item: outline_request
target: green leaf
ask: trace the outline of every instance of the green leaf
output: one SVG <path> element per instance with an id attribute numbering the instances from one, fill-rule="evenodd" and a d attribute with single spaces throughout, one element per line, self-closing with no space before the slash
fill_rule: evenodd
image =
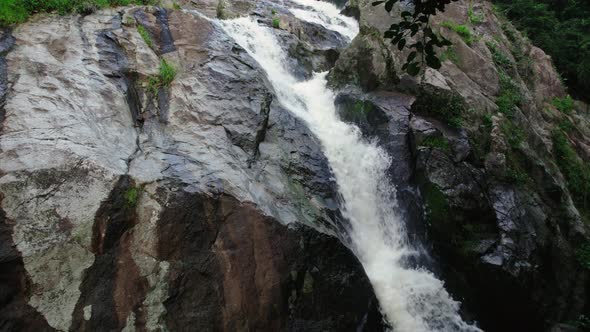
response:
<path id="1" fill-rule="evenodd" d="M 412 62 L 415 58 L 417 54 L 417 53 L 418 52 L 415 51 L 411 52 L 408 56 L 406 61 L 408 62 Z"/>
<path id="2" fill-rule="evenodd" d="M 393 31 L 389 30 L 384 33 L 384 38 L 388 39 L 392 38 L 397 34 Z"/>
<path id="3" fill-rule="evenodd" d="M 374 1 L 373 3 L 372 1 L 372 6 L 377 6 L 385 2 L 386 1 Z"/>
<path id="4" fill-rule="evenodd" d="M 406 71 L 409 75 L 414 76 L 415 76 L 419 73 L 420 69 L 420 68 L 416 62 L 412 62 L 414 63 L 410 63 L 406 69 Z"/>
<path id="5" fill-rule="evenodd" d="M 412 13 L 408 11 L 404 11 L 401 13 L 401 17 L 403 18 L 407 17 L 411 17 L 412 15 Z"/>
<path id="6" fill-rule="evenodd" d="M 436 56 L 432 55 L 427 55 L 426 58 L 426 62 L 428 66 L 435 69 L 439 69 L 441 67 L 441 63 L 439 59 Z"/>
<path id="7" fill-rule="evenodd" d="M 396 44 L 403 38 L 403 34 L 398 34 L 394 37 L 396 38 L 393 38 L 391 42 L 392 44 Z"/>
<path id="8" fill-rule="evenodd" d="M 398 0 L 388 0 L 385 5 L 385 9 L 389 12 L 392 10 L 393 6 Z"/>
<path id="9" fill-rule="evenodd" d="M 398 50 L 400 50 L 401 51 L 404 47 L 406 44 L 406 39 L 400 39 L 400 41 L 398 43 Z"/>

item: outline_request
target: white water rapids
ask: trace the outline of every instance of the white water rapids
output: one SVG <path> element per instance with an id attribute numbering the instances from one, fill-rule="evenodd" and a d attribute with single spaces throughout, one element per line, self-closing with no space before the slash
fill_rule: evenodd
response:
<path id="1" fill-rule="evenodd" d="M 416 253 L 408 242 L 406 231 L 402 221 L 397 214 L 394 188 L 390 183 L 386 174 L 391 158 L 386 152 L 375 144 L 362 139 L 359 129 L 340 120 L 337 115 L 334 103 L 335 94 L 326 87 L 326 73 L 318 73 L 309 81 L 299 81 L 288 72 L 286 55 L 273 33 L 274 29 L 258 24 L 253 18 L 244 17 L 220 22 L 225 31 L 255 59 L 266 72 L 281 105 L 303 120 L 320 141 L 335 177 L 343 200 L 342 214 L 349 221 L 348 232 L 352 243 L 348 243 L 361 262 L 371 282 L 386 320 L 399 332 L 444 331 L 481 331 L 475 327 L 464 322 L 458 313 L 460 304 L 453 300 L 445 289 L 443 283 L 426 269 L 409 267 L 403 262 Z M 321 25 L 351 39 L 358 33 L 358 25 L 353 19 L 340 15 L 338 9 L 331 4 L 314 0 L 294 0 L 306 9 L 290 9 L 297 18 Z"/>

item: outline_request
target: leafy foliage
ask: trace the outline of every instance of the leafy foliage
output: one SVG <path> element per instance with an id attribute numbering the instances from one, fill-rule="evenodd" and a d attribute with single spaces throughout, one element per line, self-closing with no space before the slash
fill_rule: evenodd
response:
<path id="1" fill-rule="evenodd" d="M 55 12 L 61 15 L 72 13 L 88 14 L 98 9 L 107 7 L 124 6 L 132 4 L 143 5 L 152 5 L 158 2 L 155 0 L 0 0 L 0 26 L 6 26 L 24 22 L 32 14 L 44 12 Z"/>
<path id="2" fill-rule="evenodd" d="M 562 130 L 554 130 L 552 140 L 553 138 L 554 151 L 557 163 L 567 182 L 567 186 L 578 209 L 588 211 L 590 208 L 590 167 L 582 160 L 578 156 L 576 152 L 571 145 L 567 136 Z"/>
<path id="3" fill-rule="evenodd" d="M 567 96 L 563 98 L 554 98 L 552 102 L 552 105 L 556 107 L 560 112 L 567 114 L 571 114 L 572 111 L 574 107 L 574 102 L 570 95 Z"/>
<path id="4" fill-rule="evenodd" d="M 579 0 L 496 0 L 500 8 L 519 30 L 523 31 L 535 45 L 540 47 L 552 57 L 558 70 L 566 80 L 571 92 L 578 98 L 588 98 L 590 94 L 590 19 L 590 2 Z"/>
<path id="5" fill-rule="evenodd" d="M 459 95 L 451 93 L 431 92 L 422 91 L 412 106 L 412 111 L 417 113 L 433 115 L 445 122 L 450 126 L 456 128 L 461 128 L 463 121 L 463 115 L 465 111 L 463 100 Z"/>
<path id="6" fill-rule="evenodd" d="M 384 34 L 385 39 L 391 39 L 391 43 L 396 46 L 401 51 L 405 49 L 410 50 L 405 63 L 402 67 L 407 73 L 413 76 L 417 75 L 424 65 L 437 69 L 441 67 L 441 62 L 436 53 L 436 48 L 453 45 L 450 41 L 445 38 L 435 34 L 430 25 L 430 16 L 436 15 L 437 11 L 444 11 L 445 6 L 451 2 L 456 0 L 425 0 L 414 2 L 414 12 L 406 11 L 401 12 L 401 22 L 392 24 Z M 373 7 L 384 3 L 386 11 L 391 12 L 394 5 L 400 0 L 391 0 L 381 1 L 372 2 Z M 414 36 L 416 41 L 411 44 L 407 42 Z"/>
<path id="7" fill-rule="evenodd" d="M 499 72 L 500 84 L 500 93 L 496 100 L 496 103 L 498 107 L 500 112 L 510 117 L 513 116 L 515 107 L 519 106 L 522 101 L 522 97 L 521 92 L 519 88 L 516 84 L 504 71 L 500 70 Z"/>

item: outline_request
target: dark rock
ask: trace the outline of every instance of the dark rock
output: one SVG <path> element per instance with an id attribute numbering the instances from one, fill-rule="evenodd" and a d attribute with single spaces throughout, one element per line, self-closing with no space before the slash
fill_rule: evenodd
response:
<path id="1" fill-rule="evenodd" d="M 166 319 L 169 329 L 176 330 L 189 326 L 200 329 L 320 331 L 331 330 L 355 330 L 372 331 L 380 330 L 380 317 L 370 285 L 357 259 L 334 238 L 320 234 L 302 226 L 289 229 L 259 214 L 253 206 L 239 202 L 226 195 L 213 197 L 201 194 L 189 194 L 180 190 L 170 196 L 169 189 L 160 188 L 159 192 L 170 202 L 159 218 L 158 229 L 160 236 L 159 258 L 170 263 L 169 283 L 173 286 L 165 303 L 167 310 Z M 331 255 L 323 255 L 327 250 Z M 193 310 L 185 310 L 189 305 Z"/>

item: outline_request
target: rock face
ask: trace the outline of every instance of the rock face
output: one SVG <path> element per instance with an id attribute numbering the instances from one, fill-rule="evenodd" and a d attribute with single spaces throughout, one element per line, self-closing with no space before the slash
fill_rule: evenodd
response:
<path id="1" fill-rule="evenodd" d="M 574 163 L 587 166 L 590 162 L 584 148 L 589 144 L 587 114 L 582 108 L 560 111 L 552 104 L 555 99 L 566 95 L 549 57 L 541 50 L 529 44 L 509 23 L 496 16 L 488 2 L 454 1 L 443 14 L 435 16 L 433 24 L 437 31 L 453 41 L 453 47 L 440 51 L 444 62 L 440 71 L 429 69 L 419 78 L 408 77 L 400 70 L 406 55 L 379 38 L 402 9 L 396 7 L 389 18 L 384 9 L 371 6 L 371 1 L 349 1 L 346 8 L 354 8 L 360 12 L 361 33 L 342 54 L 330 75 L 332 86 L 342 89 L 339 99 L 342 119 L 358 124 L 366 135 L 389 147 L 395 134 L 401 136 L 390 152 L 398 165 L 411 165 L 405 178 L 392 174 L 400 190 L 413 194 L 399 201 L 417 201 L 424 209 L 412 209 L 406 204 L 409 227 L 420 238 L 431 244 L 435 265 L 455 297 L 461 300 L 467 317 L 473 317 L 487 331 L 508 331 L 577 329 L 580 317 L 588 316 L 588 272 L 580 255 L 589 239 L 587 205 L 572 189 L 572 179 L 557 150 L 554 136 L 562 132 L 572 150 Z M 390 104 L 403 104 L 402 100 L 410 100 L 404 108 L 384 109 L 371 102 L 374 95 L 388 96 Z M 442 26 L 443 21 L 445 26 L 462 25 L 471 32 L 472 40 L 465 40 L 451 29 Z M 384 79 L 387 72 L 400 79 L 392 83 Z M 391 59 L 392 68 L 385 71 L 385 59 Z M 398 124 L 392 126 L 391 117 L 396 114 Z M 480 20 L 470 20 L 469 11 Z M 378 66 L 370 61 L 380 58 Z"/>
<path id="2" fill-rule="evenodd" d="M 336 185 L 319 143 L 301 121 L 280 107 L 259 65 L 210 18 L 254 15 L 262 25 L 279 25 L 275 31 L 288 55 L 289 66 L 300 79 L 331 68 L 329 84 L 339 92 L 335 103 L 342 120 L 357 124 L 366 139 L 376 141 L 393 157 L 389 173 L 397 188 L 398 204 L 412 240 L 426 244 L 422 263 L 440 274 L 455 298 L 463 302 L 464 317 L 477 321 L 485 331 L 576 331 L 588 316 L 589 264 L 588 199 L 581 196 L 571 170 L 590 164 L 590 124 L 587 106 L 577 102 L 567 109 L 555 107 L 555 99 L 566 95 L 549 57 L 528 42 L 483 1 L 456 1 L 433 22 L 437 31 L 453 41 L 454 47 L 440 51 L 445 60 L 440 70 L 427 69 L 419 79 L 406 76 L 400 69 L 406 56 L 380 37 L 405 4 L 397 4 L 391 15 L 367 0 L 349 0 L 343 11 L 360 20 L 361 32 L 348 47 L 342 36 L 319 25 L 302 21 L 275 1 L 177 1 L 185 10 L 154 7 L 129 7 L 106 10 L 83 16 L 38 15 L 0 36 L 0 331 L 178 331 L 376 331 L 385 330 L 371 285 L 355 256 L 334 237 L 342 222 Z M 441 23 L 464 24 L 475 37 L 467 41 Z M 169 64 L 177 73 L 170 83 L 160 72 Z M 469 10 L 480 18 L 469 19 Z"/>
<path id="3" fill-rule="evenodd" d="M 357 259 L 332 235 L 339 222 L 338 200 L 331 172 L 319 145 L 303 124 L 273 101 L 273 93 L 257 63 L 225 34 L 219 25 L 194 12 L 153 7 L 131 7 L 97 12 L 84 17 L 40 15 L 2 35 L 0 43 L 0 104 L 2 127 L 0 142 L 0 237 L 0 276 L 0 326 L 2 330 L 59 331 L 136 330 L 151 331 L 196 329 L 200 331 L 283 330 L 301 331 L 352 330 L 377 331 L 383 327 L 373 291 Z M 293 43 L 319 56 L 343 46 L 341 38 L 320 27 L 300 22 L 316 39 L 284 32 Z M 168 63 L 174 67 L 177 75 L 170 84 L 164 82 L 159 71 Z M 248 15 L 254 6 L 239 7 L 237 1 L 232 8 Z"/>

